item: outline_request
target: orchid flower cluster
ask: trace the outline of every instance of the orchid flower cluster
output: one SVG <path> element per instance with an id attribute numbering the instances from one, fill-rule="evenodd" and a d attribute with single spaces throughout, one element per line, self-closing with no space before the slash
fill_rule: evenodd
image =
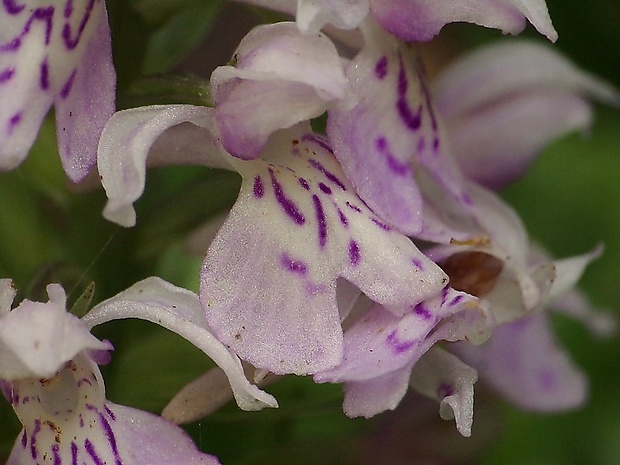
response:
<path id="1" fill-rule="evenodd" d="M 0 280 L 0 387 L 23 425 L 7 464 L 176 464 L 219 463 L 216 457 L 201 452 L 177 424 L 202 419 L 233 396 L 243 411 L 279 405 L 262 387 L 287 375 L 308 376 L 316 383 L 342 383 L 346 416 L 367 418 L 396 408 L 409 390 L 438 401 L 440 417 L 454 420 L 461 435 L 470 436 L 474 414 L 474 385 L 479 378 L 516 405 L 534 411 L 558 411 L 582 406 L 587 394 L 587 379 L 555 339 L 550 321 L 551 310 L 574 316 L 599 335 L 611 333 L 614 323 L 606 314 L 594 311 L 575 286 L 586 266 L 603 252 L 601 245 L 578 256 L 555 260 L 530 239 L 519 216 L 495 191 L 522 176 L 538 154 L 551 141 L 567 132 L 587 129 L 592 121 L 591 100 L 618 105 L 620 97 L 613 87 L 574 66 L 549 45 L 510 37 L 466 54 L 430 79 L 419 46 L 437 36 L 447 23 L 467 22 L 517 35 L 530 23 L 552 43 L 557 38 L 544 1 L 394 0 L 319 1 L 255 0 L 246 2 L 286 14 L 294 20 L 258 25 L 244 37 L 229 63 L 214 70 L 209 81 L 210 105 L 152 105 L 115 111 L 116 80 L 112 51 L 108 19 L 104 0 L 2 0 L 0 36 L 0 169 L 13 170 L 27 157 L 50 106 L 54 107 L 58 148 L 65 173 L 72 183 L 92 182 L 97 171 L 107 199 L 103 217 L 126 228 L 141 223 L 134 206 L 145 191 L 148 167 L 182 165 L 236 172 L 242 179 L 237 199 L 225 216 L 206 216 L 190 242 L 203 256 L 197 293 L 152 276 L 97 304 L 81 319 L 68 311 L 66 291 L 58 284 L 48 284 L 48 302 L 25 300 L 13 305 L 17 293 L 10 279 Z M 177 333 L 209 356 L 218 365 L 176 394 L 161 416 L 108 402 L 99 366 L 110 362 L 114 341 L 96 339 L 90 329 L 107 321 L 145 319 Z"/>

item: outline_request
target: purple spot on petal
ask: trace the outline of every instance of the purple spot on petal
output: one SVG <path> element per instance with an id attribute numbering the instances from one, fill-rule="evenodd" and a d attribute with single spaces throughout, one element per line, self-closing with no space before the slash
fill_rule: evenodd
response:
<path id="1" fill-rule="evenodd" d="M 397 354 L 401 354 L 407 351 L 413 347 L 416 343 L 416 341 L 408 341 L 404 342 L 399 340 L 396 334 L 396 328 L 388 335 L 386 340 L 388 344 Z"/>
<path id="2" fill-rule="evenodd" d="M 14 0 L 3 0 L 3 5 L 8 14 L 12 15 L 16 15 L 20 13 L 25 7 L 25 5 L 17 5 Z"/>
<path id="3" fill-rule="evenodd" d="M 382 56 L 377 62 L 375 66 L 375 75 L 376 75 L 378 79 L 382 80 L 386 77 L 387 73 L 387 69 L 388 61 L 387 56 Z"/>
<path id="4" fill-rule="evenodd" d="M 440 141 L 438 137 L 434 137 L 433 142 L 433 151 L 436 153 L 438 150 L 440 145 Z"/>
<path id="5" fill-rule="evenodd" d="M 291 272 L 296 274 L 303 275 L 307 274 L 308 268 L 304 262 L 300 260 L 295 260 L 290 257 L 285 253 L 281 257 L 281 263 L 285 269 Z"/>
<path id="6" fill-rule="evenodd" d="M 46 90 L 48 89 L 50 84 L 49 81 L 49 66 L 46 57 L 41 64 L 40 67 L 40 86 L 42 90 Z"/>
<path id="7" fill-rule="evenodd" d="M 352 240 L 349 243 L 348 251 L 349 255 L 349 260 L 351 264 L 355 266 L 359 263 L 361 256 L 360 252 L 359 247 L 356 241 Z"/>
<path id="8" fill-rule="evenodd" d="M 278 203 L 284 211 L 296 224 L 301 225 L 305 224 L 306 220 L 304 216 L 299 210 L 296 204 L 290 199 L 286 196 L 281 185 L 278 181 L 273 170 L 269 167 L 269 172 L 276 199 Z"/>
<path id="9" fill-rule="evenodd" d="M 400 117 L 403 122 L 409 130 L 416 131 L 421 127 L 421 118 L 422 106 L 420 106 L 415 114 L 404 96 L 398 99 L 396 104 L 397 110 Z"/>
<path id="10" fill-rule="evenodd" d="M 554 373 L 548 370 L 545 370 L 538 373 L 537 378 L 540 384 L 543 389 L 548 391 L 553 389 L 557 387 L 557 379 Z"/>
<path id="11" fill-rule="evenodd" d="M 339 178 L 329 171 L 319 162 L 313 159 L 308 159 L 309 164 L 326 176 L 325 177 L 337 185 L 341 190 L 346 191 L 346 188 L 343 182 Z"/>
<path id="12" fill-rule="evenodd" d="M 425 307 L 423 302 L 421 302 L 414 306 L 414 312 L 415 314 L 420 316 L 427 320 L 432 318 L 432 315 L 430 311 Z"/>
<path id="13" fill-rule="evenodd" d="M 299 183 L 304 190 L 309 191 L 310 189 L 310 187 L 307 181 L 303 178 L 299 178 Z"/>
<path id="14" fill-rule="evenodd" d="M 66 82 L 63 86 L 60 92 L 60 94 L 61 98 L 66 99 L 71 91 L 75 78 L 77 71 L 78 70 L 74 70 L 71 74 Z"/>
<path id="15" fill-rule="evenodd" d="M 16 71 L 12 68 L 8 68 L 0 72 L 0 84 L 4 83 L 8 81 L 14 76 L 15 72 Z"/>
<path id="16" fill-rule="evenodd" d="M 11 132 L 21 121 L 22 117 L 21 112 L 19 112 L 15 114 L 9 119 L 9 132 Z"/>
<path id="17" fill-rule="evenodd" d="M 64 10 L 64 17 L 67 18 L 68 18 L 72 15 L 73 11 L 73 0 L 67 0 Z"/>
<path id="18" fill-rule="evenodd" d="M 422 260 L 421 260 L 417 258 L 413 258 L 412 260 L 412 264 L 420 271 L 424 271 L 424 267 L 425 268 L 423 263 Z"/>
<path id="19" fill-rule="evenodd" d="M 321 182 L 320 181 L 318 185 L 320 189 L 320 190 L 326 194 L 332 194 L 332 191 L 328 186 Z"/>
<path id="20" fill-rule="evenodd" d="M 253 193 L 256 198 L 262 198 L 264 195 L 264 188 L 263 184 L 262 179 L 258 174 L 254 178 Z"/>
<path id="21" fill-rule="evenodd" d="M 314 195 L 312 197 L 318 224 L 318 230 L 319 244 L 321 248 L 325 247 L 327 240 L 327 223 L 322 204 L 318 196 Z"/>

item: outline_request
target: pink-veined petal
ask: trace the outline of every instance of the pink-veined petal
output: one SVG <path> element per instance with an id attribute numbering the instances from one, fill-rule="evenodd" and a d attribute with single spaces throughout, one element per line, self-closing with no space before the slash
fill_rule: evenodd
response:
<path id="1" fill-rule="evenodd" d="M 325 140 L 309 132 L 306 125 L 273 136 L 261 159 L 238 163 L 237 168 L 244 178 L 238 200 L 207 253 L 202 272 L 201 298 L 210 326 L 221 340 L 243 359 L 258 367 L 277 373 L 307 374 L 327 369 L 339 363 L 342 356 L 342 333 L 336 299 L 336 280 L 342 277 L 359 288 L 368 296 L 397 314 L 403 314 L 409 306 L 435 294 L 445 285 L 443 273 L 412 245 L 410 240 L 383 223 L 356 194 L 342 172 Z"/>
<path id="2" fill-rule="evenodd" d="M 114 71 L 111 65 L 109 34 L 104 0 L 81 0 L 60 5 L 56 2 L 27 2 L 22 5 L 9 0 L 3 3 L 3 27 L 0 33 L 0 102 L 0 169 L 13 169 L 26 157 L 43 119 L 53 102 L 59 103 L 60 113 L 58 120 L 59 148 L 67 174 L 73 182 L 82 179 L 95 162 L 98 136 L 107 118 L 113 113 L 114 91 Z M 89 106 L 84 97 L 84 82 L 92 72 L 98 87 L 93 103 L 99 113 L 91 109 L 81 114 Z M 80 130 L 75 138 L 67 137 L 62 130 L 69 131 L 76 127 Z M 69 118 L 76 120 L 68 125 Z"/>

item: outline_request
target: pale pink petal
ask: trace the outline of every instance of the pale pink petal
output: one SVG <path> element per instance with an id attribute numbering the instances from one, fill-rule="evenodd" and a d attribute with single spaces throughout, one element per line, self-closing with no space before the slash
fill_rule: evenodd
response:
<path id="1" fill-rule="evenodd" d="M 371 12 L 383 27 L 389 32 L 406 41 L 427 41 L 433 39 L 446 24 L 454 22 L 467 22 L 486 27 L 501 29 L 504 33 L 519 34 L 525 27 L 527 18 L 536 28 L 540 32 L 552 41 L 557 40 L 557 34 L 551 23 L 544 0 L 378 0 L 371 0 Z"/>
<path id="2" fill-rule="evenodd" d="M 337 28 L 346 29 L 352 29 L 358 26 L 369 13 L 369 0 L 298 0 L 297 15 L 297 25 L 302 32 L 317 32 L 323 28 L 326 24 L 331 24 Z"/>
<path id="3" fill-rule="evenodd" d="M 166 162 L 171 165 L 177 162 L 181 164 L 191 163 L 220 168 L 229 167 L 224 158 L 225 154 L 212 134 L 214 134 L 212 109 L 187 105 L 142 107 L 118 112 L 109 120 L 104 129 L 98 151 L 98 168 L 103 186 L 108 197 L 108 202 L 104 210 L 104 216 L 108 219 L 124 226 L 134 226 L 136 219 L 133 203 L 142 195 L 145 186 L 146 168 L 146 160 L 151 148 L 159 137 L 170 128 L 190 121 L 193 125 L 180 128 L 183 138 L 176 130 L 171 133 L 171 138 L 168 142 L 162 141 L 154 147 L 158 162 L 168 154 Z M 188 143 L 194 148 L 189 151 L 183 150 Z"/>
<path id="4" fill-rule="evenodd" d="M 453 355 L 441 349 L 433 348 L 422 357 L 414 367 L 411 380 L 411 386 L 419 392 L 440 402 L 440 416 L 444 419 L 455 419 L 458 431 L 465 437 L 470 437 L 473 420 L 474 384 L 478 379 L 476 370 L 467 365 Z"/>
<path id="5" fill-rule="evenodd" d="M 500 326 L 494 330 L 493 334 L 487 343 L 478 347 L 462 344 L 458 344 L 458 353 L 465 361 L 478 369 L 481 377 L 509 400 L 523 408 L 536 411 L 554 411 L 575 408 L 583 404 L 587 394 L 587 382 L 583 372 L 573 364 L 565 351 L 558 346 L 552 335 L 548 316 L 541 312 L 513 323 Z"/>
<path id="6" fill-rule="evenodd" d="M 435 181 L 466 208 L 468 199 L 464 194 L 460 172 L 448 152 L 441 126 L 433 107 L 418 59 L 409 49 L 370 23 L 364 26 L 366 46 L 348 65 L 346 74 L 352 89 L 349 99 L 328 111 L 327 131 L 336 155 L 345 173 L 366 203 L 389 223 L 410 235 L 418 233 L 422 227 L 422 198 L 413 176 L 420 169 L 426 169 Z"/>
<path id="7" fill-rule="evenodd" d="M 324 112 L 330 102 L 344 97 L 347 83 L 338 53 L 332 42 L 324 34 L 302 34 L 293 23 L 277 23 L 256 27 L 241 42 L 234 56 L 237 65 L 216 68 L 211 77 L 211 86 L 216 108 L 216 118 L 224 147 L 234 156 L 244 159 L 257 158 L 271 133 L 319 115 Z"/>
<path id="8" fill-rule="evenodd" d="M 277 403 L 273 397 L 248 382 L 244 374 L 240 361 L 227 350 L 208 330 L 203 310 L 197 295 L 190 291 L 177 287 L 158 278 L 151 277 L 137 283 L 128 289 L 94 307 L 82 320 L 91 327 L 114 319 L 137 318 L 158 324 L 182 336 L 208 355 L 227 375 L 239 407 L 245 410 L 258 410 L 267 406 L 276 407 Z"/>
<path id="9" fill-rule="evenodd" d="M 66 297 L 63 289 L 58 284 L 50 284 L 47 288 L 50 300 L 46 303 L 25 300 L 17 307 L 0 318 L 0 379 L 13 380 L 23 378 L 45 378 L 53 376 L 65 363 L 84 350 L 112 350 L 110 342 L 103 342 L 91 335 L 88 328 L 79 319 L 66 311 Z"/>
<path id="10" fill-rule="evenodd" d="M 496 188 L 520 176 L 543 147 L 554 139 L 570 131 L 578 129 L 585 130 L 591 123 L 591 109 L 584 97 L 591 97 L 610 103 L 620 103 L 620 96 L 610 85 L 580 70 L 553 49 L 537 43 L 525 41 L 510 41 L 486 46 L 465 55 L 443 72 L 435 83 L 433 95 L 436 100 L 438 111 L 446 121 L 447 130 L 455 155 L 466 174 L 477 181 Z"/>
<path id="11" fill-rule="evenodd" d="M 29 1 L 24 4 L 8 0 L 3 3 L 2 30 L 0 34 L 0 145 L 0 169 L 13 169 L 26 157 L 35 139 L 42 121 L 53 102 L 59 103 L 60 113 L 58 120 L 59 148 L 68 176 L 74 181 L 81 180 L 94 164 L 98 137 L 105 121 L 113 112 L 114 92 L 114 72 L 111 61 L 107 16 L 103 0 L 82 0 L 68 3 Z M 89 104 L 84 95 L 84 81 L 89 79 L 91 72 L 98 92 L 89 94 L 94 100 L 93 105 L 98 106 L 99 114 L 91 109 L 84 113 Z M 79 128 L 74 140 L 60 133 L 69 131 L 75 127 Z M 69 123 L 69 118 L 78 121 Z"/>
<path id="12" fill-rule="evenodd" d="M 238 200 L 207 253 L 202 272 L 201 300 L 206 310 L 209 325 L 220 339 L 244 360 L 275 373 L 309 374 L 330 368 L 341 362 L 343 341 L 336 295 L 336 280 L 342 277 L 359 288 L 370 298 L 397 314 L 404 314 L 410 306 L 437 293 L 444 285 L 445 276 L 437 267 L 415 248 L 410 240 L 383 223 L 357 196 L 336 162 L 326 141 L 308 131 L 305 125 L 273 136 L 261 159 L 237 164 L 237 168 L 244 178 Z"/>

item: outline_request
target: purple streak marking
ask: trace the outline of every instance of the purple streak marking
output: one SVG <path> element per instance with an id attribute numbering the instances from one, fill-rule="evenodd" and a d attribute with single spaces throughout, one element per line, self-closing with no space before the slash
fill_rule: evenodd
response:
<path id="1" fill-rule="evenodd" d="M 68 18 L 72 15 L 73 11 L 73 0 L 67 0 L 64 10 L 64 17 L 67 18 Z"/>
<path id="2" fill-rule="evenodd" d="M 436 153 L 438 150 L 440 145 L 440 141 L 438 137 L 436 135 L 433 139 L 433 151 Z"/>
<path id="3" fill-rule="evenodd" d="M 75 37 L 72 37 L 71 25 L 66 22 L 63 28 L 62 35 L 65 45 L 69 50 L 75 49 L 79 43 L 92 13 L 93 8 L 96 0 L 90 0 L 83 17 L 78 27 Z"/>
<path id="4" fill-rule="evenodd" d="M 281 263 L 285 269 L 293 273 L 301 275 L 306 275 L 308 270 L 307 265 L 303 261 L 299 260 L 295 260 L 289 256 L 285 252 L 281 257 Z"/>
<path id="5" fill-rule="evenodd" d="M 93 444 L 92 443 L 87 437 L 84 442 L 84 446 L 86 451 L 88 454 L 92 459 L 95 465 L 105 465 L 105 464 L 99 456 L 96 451 Z"/>
<path id="6" fill-rule="evenodd" d="M 118 449 L 117 442 L 111 427 L 107 420 L 102 414 L 98 412 L 100 420 L 110 447 L 114 455 L 115 461 L 115 465 L 123 465 Z"/>
<path id="7" fill-rule="evenodd" d="M 320 189 L 320 190 L 326 194 L 332 194 L 332 191 L 328 186 L 321 182 L 320 181 L 318 185 Z"/>
<path id="8" fill-rule="evenodd" d="M 452 299 L 449 304 L 450 306 L 454 306 L 460 303 L 463 299 L 464 298 L 463 295 L 458 295 Z"/>
<path id="9" fill-rule="evenodd" d="M 318 196 L 314 195 L 312 197 L 318 224 L 318 228 L 319 244 L 321 248 L 325 247 L 327 240 L 327 224 L 322 204 Z"/>
<path id="10" fill-rule="evenodd" d="M 430 311 L 425 307 L 423 302 L 421 302 L 414 306 L 414 312 L 415 314 L 420 316 L 427 320 L 432 318 L 432 315 Z"/>
<path id="11" fill-rule="evenodd" d="M 70 447 L 71 451 L 71 465 L 78 465 L 78 460 L 77 462 L 78 456 L 78 447 L 77 445 L 73 440 Z"/>
<path id="12" fill-rule="evenodd" d="M 301 225 L 305 224 L 306 220 L 304 216 L 299 210 L 296 204 L 286 196 L 281 185 L 276 178 L 275 174 L 271 168 L 269 168 L 269 172 L 276 199 L 278 203 L 284 211 L 296 224 Z"/>
<path id="13" fill-rule="evenodd" d="M 299 178 L 299 183 L 304 190 L 309 191 L 310 189 L 310 187 L 307 181 L 303 178 Z"/>
<path id="14" fill-rule="evenodd" d="M 41 423 L 39 419 L 35 419 L 35 426 L 31 437 L 30 450 L 32 459 L 36 461 L 38 456 L 38 453 L 36 445 L 37 440 L 36 435 L 40 432 L 41 428 Z"/>
<path id="15" fill-rule="evenodd" d="M 25 429 L 24 430 L 21 439 L 21 443 L 24 449 L 26 448 L 28 439 L 27 433 Z"/>
<path id="16" fill-rule="evenodd" d="M 388 146 L 387 140 L 383 137 L 377 138 L 375 143 L 376 147 L 379 151 L 385 158 L 388 166 L 393 173 L 399 176 L 404 176 L 410 173 L 410 166 L 406 163 L 404 163 L 399 160 L 389 151 Z"/>
<path id="17" fill-rule="evenodd" d="M 399 68 L 397 88 L 398 96 L 396 107 L 399 115 L 406 126 L 412 131 L 416 131 L 421 127 L 422 106 L 421 104 L 418 110 L 415 114 L 407 102 L 408 81 L 403 61 L 402 56 L 399 56 Z"/>
<path id="18" fill-rule="evenodd" d="M 388 335 L 387 340 L 388 343 L 397 354 L 401 354 L 407 351 L 415 345 L 417 341 L 409 341 L 405 342 L 399 341 L 396 335 L 396 328 Z"/>
<path id="19" fill-rule="evenodd" d="M 432 106 L 432 102 L 430 92 L 428 88 L 424 83 L 422 77 L 420 77 L 420 83 L 421 87 L 425 100 L 426 105 L 428 109 L 429 114 L 431 121 L 432 130 L 437 131 L 438 127 L 438 123 Z"/>
<path id="20" fill-rule="evenodd" d="M 335 205 L 336 208 L 341 222 L 345 227 L 347 227 L 349 223 L 347 218 L 339 207 Z"/>
<path id="21" fill-rule="evenodd" d="M 77 72 L 76 68 L 71 74 L 62 88 L 60 92 L 60 94 L 61 98 L 66 99 L 68 96 L 72 88 L 75 78 Z"/>
<path id="22" fill-rule="evenodd" d="M 52 22 L 54 11 L 54 7 L 48 7 L 44 8 L 36 8 L 26 22 L 21 32 L 17 36 L 5 43 L 0 45 L 0 51 L 16 51 L 21 46 L 22 40 L 30 31 L 33 23 L 37 20 L 45 21 L 46 25 L 45 26 L 45 45 L 49 45 L 51 40 Z M 7 6 L 6 0 L 4 2 L 5 9 Z M 11 1 L 10 6 L 15 6 Z"/>
<path id="23" fill-rule="evenodd" d="M 378 79 L 382 80 L 386 77 L 387 73 L 387 69 L 388 61 L 387 56 L 383 55 L 377 62 L 375 66 L 375 74 Z"/>
<path id="24" fill-rule="evenodd" d="M 50 84 L 49 79 L 49 67 L 48 62 L 46 57 L 42 62 L 40 66 L 40 86 L 42 90 L 46 90 L 48 89 Z"/>
<path id="25" fill-rule="evenodd" d="M 362 210 L 358 207 L 356 205 L 352 204 L 348 201 L 347 200 L 346 204 L 349 208 L 358 213 L 361 213 Z"/>
<path id="26" fill-rule="evenodd" d="M 372 218 L 371 221 L 376 225 L 382 229 L 386 231 L 390 231 L 391 229 L 390 227 L 376 218 Z"/>
<path id="27" fill-rule="evenodd" d="M 0 84 L 4 83 L 8 81 L 14 76 L 15 72 L 16 71 L 12 68 L 8 68 L 0 72 Z"/>
<path id="28" fill-rule="evenodd" d="M 25 5 L 17 5 L 14 0 L 3 0 L 3 5 L 8 14 L 12 15 L 16 15 L 20 13 L 25 7 Z"/>
<path id="29" fill-rule="evenodd" d="M 54 443 L 51 447 L 52 452 L 53 456 L 53 465 L 61 465 L 62 461 L 59 452 L 59 445 Z"/>
<path id="30" fill-rule="evenodd" d="M 412 264 L 420 271 L 424 271 L 424 266 L 423 262 L 419 259 L 417 258 L 413 258 L 412 260 Z"/>
<path id="31" fill-rule="evenodd" d="M 304 134 L 306 135 L 302 136 L 302 141 L 314 142 L 315 143 L 328 152 L 332 154 L 334 154 L 333 150 L 326 141 L 322 138 L 315 134 Z"/>
<path id="32" fill-rule="evenodd" d="M 110 417 L 114 422 L 116 419 L 116 418 L 115 414 L 111 411 L 107 405 L 104 406 L 106 412 Z"/>
<path id="33" fill-rule="evenodd" d="M 313 159 L 309 159 L 308 161 L 312 167 L 316 169 L 322 173 L 328 179 L 337 185 L 341 190 L 346 191 L 346 188 L 343 182 L 339 178 L 329 171 L 319 162 Z"/>
<path id="34" fill-rule="evenodd" d="M 350 240 L 348 250 L 350 263 L 354 266 L 358 264 L 361 258 L 361 254 L 357 242 L 353 240 Z"/>
<path id="35" fill-rule="evenodd" d="M 263 184 L 262 179 L 259 175 L 254 176 L 253 193 L 256 198 L 262 198 L 264 195 L 264 188 Z"/>

